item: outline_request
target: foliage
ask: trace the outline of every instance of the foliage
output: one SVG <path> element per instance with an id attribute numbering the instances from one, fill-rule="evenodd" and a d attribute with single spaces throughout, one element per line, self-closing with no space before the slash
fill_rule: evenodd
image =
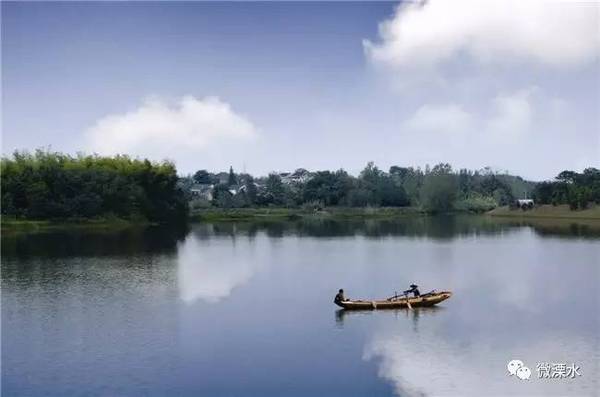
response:
<path id="1" fill-rule="evenodd" d="M 456 177 L 452 173 L 451 167 L 447 164 L 438 164 L 425 176 L 421 192 L 421 200 L 424 209 L 429 212 L 444 212 L 452 210 L 457 196 L 457 182 Z"/>
<path id="2" fill-rule="evenodd" d="M 325 171 L 317 171 L 314 175 L 304 186 L 303 193 L 303 202 L 319 202 L 326 206 L 334 206 L 340 204 L 352 186 L 352 182 L 347 173 L 343 170 L 339 170 L 335 172 Z"/>
<path id="3" fill-rule="evenodd" d="M 432 212 L 462 211 L 481 212 L 503 205 L 512 205 L 517 198 L 530 198 L 534 187 L 542 192 L 547 183 L 536 184 L 517 176 L 495 172 L 488 168 L 475 171 L 464 169 L 455 172 L 449 164 L 441 163 L 431 167 L 420 168 L 393 166 L 386 173 L 373 163 L 369 162 L 356 178 L 342 169 L 335 171 L 326 170 L 311 172 L 301 168 L 291 173 L 271 174 L 267 177 L 254 178 L 248 174 L 235 174 L 231 168 L 229 173 L 207 174 L 215 178 L 228 176 L 228 182 L 236 180 L 238 192 L 217 199 L 220 193 L 225 191 L 228 184 L 215 188 L 216 195 L 212 205 L 225 208 L 280 206 L 291 208 L 370 207 L 400 207 L 411 206 Z M 575 195 L 569 193 L 564 186 L 579 176 L 566 172 L 561 177 L 562 185 L 548 194 L 561 202 L 570 198 L 574 206 L 583 206 L 585 201 L 593 192 L 582 191 Z M 594 174 L 587 171 L 588 180 Z"/>
<path id="4" fill-rule="evenodd" d="M 269 204 L 280 205 L 284 204 L 285 198 L 285 189 L 280 176 L 274 173 L 270 173 L 268 177 L 265 184 L 265 191 L 260 200 L 261 203 L 265 204 Z"/>
<path id="5" fill-rule="evenodd" d="M 2 214 L 31 219 L 49 219 L 88 218 L 114 216 L 125 219 L 145 219 L 149 221 L 163 223 L 182 220 L 186 217 L 188 205 L 183 192 L 177 186 L 178 179 L 174 165 L 170 162 L 154 163 L 147 160 L 133 159 L 127 156 L 103 157 L 95 155 L 79 155 L 75 157 L 59 153 L 41 150 L 37 150 L 33 155 L 27 152 L 16 152 L 9 158 L 3 158 L 1 164 Z"/>
<path id="6" fill-rule="evenodd" d="M 193 179 L 194 181 L 199 184 L 210 184 L 214 183 L 214 179 L 209 173 L 207 170 L 199 170 L 194 174 Z"/>
<path id="7" fill-rule="evenodd" d="M 455 209 L 459 211 L 480 213 L 489 211 L 497 207 L 498 205 L 497 201 L 492 197 L 488 196 L 484 196 L 477 193 L 472 194 L 459 200 L 455 203 Z"/>
<path id="8" fill-rule="evenodd" d="M 566 170 L 558 174 L 554 181 L 548 181 L 537 184 L 533 192 L 533 197 L 537 204 L 551 204 L 555 205 L 568 204 L 572 210 L 579 209 L 586 209 L 591 201 L 600 205 L 600 170 L 592 167 L 585 169 L 582 173 Z"/>
<path id="9" fill-rule="evenodd" d="M 215 174 L 203 169 L 190 176 L 178 178 L 173 164 L 168 162 L 154 163 L 125 156 L 108 157 L 79 155 L 73 156 L 40 150 L 32 154 L 25 152 L 15 152 L 11 158 L 2 158 L 2 214 L 19 219 L 45 220 L 50 219 L 117 217 L 123 219 L 141 219 L 153 222 L 168 222 L 185 219 L 189 205 L 196 209 L 215 207 L 227 209 L 263 207 L 305 208 L 312 211 L 335 207 L 356 207 L 376 209 L 383 207 L 414 207 L 430 212 L 466 211 L 483 212 L 500 205 L 513 204 L 517 198 L 533 197 L 537 204 L 567 204 L 573 209 L 585 209 L 590 202 L 600 203 L 600 169 L 588 168 L 581 173 L 570 171 L 562 171 L 554 181 L 537 183 L 526 181 L 519 177 L 495 172 L 488 168 L 476 171 L 462 169 L 455 173 L 449 164 L 441 163 L 424 169 L 408 167 L 392 166 L 386 173 L 370 161 L 356 178 L 343 170 L 310 172 L 301 168 L 290 174 L 271 174 L 266 177 L 255 178 L 248 174 L 236 174 L 232 168 L 226 173 Z M 213 184 L 212 195 L 191 194 L 191 188 L 195 184 Z"/>
<path id="10" fill-rule="evenodd" d="M 237 179 L 232 167 L 230 167 L 228 178 L 228 186 L 232 186 L 237 185 Z"/>
<path id="11" fill-rule="evenodd" d="M 256 184 L 252 176 L 248 175 L 245 180 L 245 192 L 247 199 L 247 201 L 249 205 L 253 205 L 257 201 L 258 193 L 258 189 Z"/>
<path id="12" fill-rule="evenodd" d="M 225 184 L 217 184 L 213 190 L 213 204 L 218 207 L 225 208 L 232 208 L 234 203 L 232 194 L 229 190 L 229 187 Z"/>

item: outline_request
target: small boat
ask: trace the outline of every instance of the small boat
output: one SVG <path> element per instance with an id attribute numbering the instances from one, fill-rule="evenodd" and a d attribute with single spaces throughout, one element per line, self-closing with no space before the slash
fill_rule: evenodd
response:
<path id="1" fill-rule="evenodd" d="M 447 291 L 436 292 L 435 290 L 417 297 L 397 296 L 392 297 L 385 300 L 346 300 L 335 304 L 347 310 L 363 310 L 386 309 L 404 309 L 409 307 L 408 303 L 410 303 L 410 307 L 427 307 L 435 305 L 451 297 L 453 292 Z"/>

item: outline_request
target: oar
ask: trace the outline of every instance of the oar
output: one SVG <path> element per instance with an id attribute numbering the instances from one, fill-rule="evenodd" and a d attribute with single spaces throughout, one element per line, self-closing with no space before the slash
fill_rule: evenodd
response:
<path id="1" fill-rule="evenodd" d="M 405 294 L 406 298 L 407 305 L 408 309 L 413 310 L 413 309 L 410 303 L 409 298 L 407 294 Z"/>

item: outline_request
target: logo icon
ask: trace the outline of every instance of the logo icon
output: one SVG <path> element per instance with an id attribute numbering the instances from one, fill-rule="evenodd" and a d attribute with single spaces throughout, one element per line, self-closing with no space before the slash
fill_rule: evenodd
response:
<path id="1" fill-rule="evenodd" d="M 515 376 L 521 380 L 528 380 L 531 375 L 531 370 L 524 365 L 523 361 L 514 359 L 508 362 L 507 367 L 508 372 L 509 376 Z"/>
<path id="2" fill-rule="evenodd" d="M 516 372 L 516 376 L 520 379 L 522 380 L 526 380 L 530 378 L 531 374 L 530 368 L 523 366 L 519 368 L 518 368 Z"/>

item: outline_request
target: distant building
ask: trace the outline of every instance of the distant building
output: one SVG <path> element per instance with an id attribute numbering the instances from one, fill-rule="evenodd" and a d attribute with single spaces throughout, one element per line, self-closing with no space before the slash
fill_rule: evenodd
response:
<path id="1" fill-rule="evenodd" d="M 534 207 L 534 200 L 532 199 L 516 199 L 515 202 L 516 206 L 522 209 L 530 209 Z"/>
<path id="2" fill-rule="evenodd" d="M 214 184 L 193 184 L 190 189 L 190 191 L 192 198 L 201 198 L 210 201 L 213 199 L 213 192 Z"/>
<path id="3" fill-rule="evenodd" d="M 246 192 L 248 188 L 248 183 L 245 184 L 239 187 L 239 189 L 237 189 L 237 193 L 239 193 Z M 262 188 L 262 186 L 255 182 L 251 182 L 254 187 L 256 188 L 256 192 L 257 191 Z"/>
<path id="4" fill-rule="evenodd" d="M 301 168 L 291 173 L 280 173 L 279 175 L 281 179 L 284 184 L 304 183 L 312 178 L 312 174 L 305 169 Z"/>
<path id="5" fill-rule="evenodd" d="M 221 172 L 215 175 L 218 180 L 218 183 L 221 184 L 228 184 L 229 180 L 229 173 L 225 172 Z"/>

